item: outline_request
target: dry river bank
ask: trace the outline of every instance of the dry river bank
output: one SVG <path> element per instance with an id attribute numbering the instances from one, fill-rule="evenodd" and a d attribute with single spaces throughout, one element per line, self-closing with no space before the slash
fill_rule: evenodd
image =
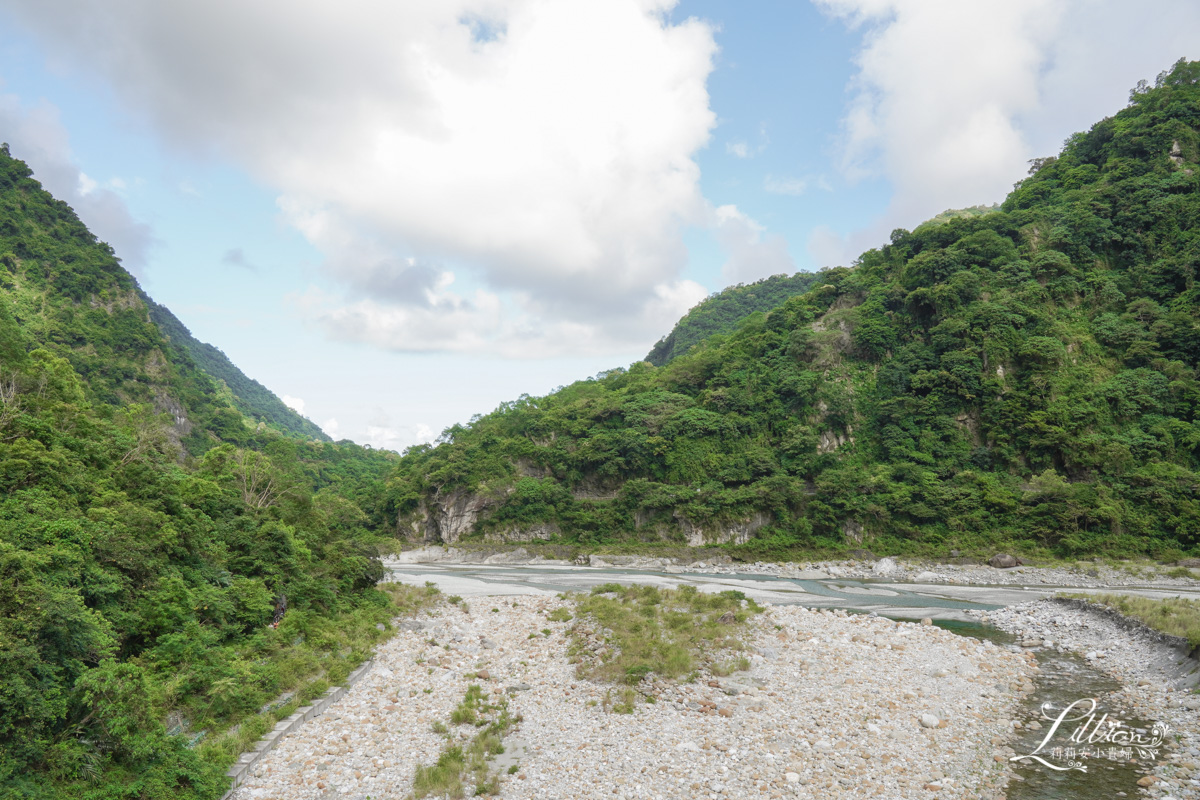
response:
<path id="1" fill-rule="evenodd" d="M 578 679 L 568 656 L 570 622 L 550 621 L 550 613 L 571 603 L 554 597 L 471 597 L 469 609 L 450 605 L 410 623 L 377 651 L 373 669 L 324 714 L 308 722 L 257 763 L 234 800 L 397 799 L 411 795 L 416 766 L 436 762 L 449 737 L 464 740 L 475 728 L 450 723 L 451 712 L 474 683 L 495 699 L 504 696 L 521 721 L 505 740 L 506 752 L 496 759 L 501 798 L 781 798 L 785 797 L 982 798 L 999 796 L 1009 773 L 1001 754 L 1021 692 L 1032 690 L 1033 656 L 929 626 L 837 611 L 774 605 L 753 619 L 744 637 L 749 669 L 723 677 L 702 673 L 690 682 L 643 681 L 631 714 L 615 713 L 611 706 L 618 689 Z"/>

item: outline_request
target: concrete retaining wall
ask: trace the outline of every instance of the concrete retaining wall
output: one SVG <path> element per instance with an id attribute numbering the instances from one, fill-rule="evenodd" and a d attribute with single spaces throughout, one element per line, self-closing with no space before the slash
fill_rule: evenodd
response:
<path id="1" fill-rule="evenodd" d="M 348 676 L 345 687 L 332 687 L 310 706 L 303 707 L 279 723 L 255 745 L 253 749 L 242 754 L 237 761 L 226 773 L 231 782 L 231 789 L 221 799 L 228 800 L 233 793 L 251 774 L 256 763 L 287 735 L 309 720 L 322 714 L 373 668 L 373 660 L 367 660 Z"/>

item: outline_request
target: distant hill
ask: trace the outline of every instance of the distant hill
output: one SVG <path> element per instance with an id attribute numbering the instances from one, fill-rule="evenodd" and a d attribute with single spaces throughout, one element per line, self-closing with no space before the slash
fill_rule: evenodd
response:
<path id="1" fill-rule="evenodd" d="M 998 548 L 1068 557 L 1150 555 L 1168 561 L 1200 552 L 1200 73 L 1200 63 L 1179 62 L 1117 113 L 1069 139 L 1057 157 L 1040 160 L 997 209 L 951 215 L 944 223 L 893 232 L 887 245 L 863 253 L 852 265 L 797 278 L 812 286 L 765 313 L 751 314 L 726 335 L 702 337 L 740 318 L 755 287 L 741 287 L 701 305 L 683 329 L 712 309 L 722 324 L 664 343 L 649 359 L 541 397 L 523 397 L 443 434 L 437 445 L 409 449 L 388 486 L 410 535 L 429 541 L 483 540 L 612 543 L 723 544 L 748 557 L 871 548 L 874 552 L 944 554 L 952 548 L 983 556 Z"/>
<path id="2" fill-rule="evenodd" d="M 333 440 L 315 424 L 284 404 L 280 398 L 260 383 L 248 377 L 218 348 L 195 339 L 183 323 L 167 308 L 156 303 L 143 293 L 139 293 L 149 309 L 150 317 L 170 342 L 188 353 L 196 364 L 209 375 L 224 382 L 232 392 L 234 406 L 246 417 L 262 422 L 285 432 L 322 441 Z"/>
<path id="3" fill-rule="evenodd" d="M 658 342 L 645 359 L 656 366 L 662 366 L 704 340 L 715 335 L 731 334 L 743 320 L 755 312 L 765 312 L 780 305 L 790 297 L 803 293 L 809 289 L 817 276 L 811 273 L 797 273 L 791 277 L 780 274 L 752 283 L 732 286 L 712 295 L 694 307 L 678 321 L 670 333 Z"/>
<path id="4" fill-rule="evenodd" d="M 992 213 L 1000 209 L 1000 203 L 989 205 L 978 205 L 960 209 L 948 209 L 920 224 L 915 230 L 920 231 L 935 226 L 944 224 L 956 219 L 967 219 Z"/>

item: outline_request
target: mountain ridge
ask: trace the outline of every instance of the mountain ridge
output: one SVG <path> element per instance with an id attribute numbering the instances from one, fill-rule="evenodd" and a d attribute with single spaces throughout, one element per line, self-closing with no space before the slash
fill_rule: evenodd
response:
<path id="1" fill-rule="evenodd" d="M 1180 62 L 1117 114 L 1070 138 L 1059 155 L 1041 161 L 997 209 L 894 232 L 888 245 L 864 253 L 852 266 L 822 270 L 810 291 L 742 321 L 733 334 L 702 341 L 658 368 L 645 361 L 542 397 L 523 397 L 465 425 L 451 426 L 436 445 L 409 448 L 389 483 L 401 533 L 419 540 L 546 541 L 583 544 L 725 543 L 751 555 L 864 546 L 887 552 L 985 551 L 1000 546 L 1033 553 L 1179 556 L 1200 544 L 1199 294 L 1193 279 L 1199 249 L 1200 63 Z"/>

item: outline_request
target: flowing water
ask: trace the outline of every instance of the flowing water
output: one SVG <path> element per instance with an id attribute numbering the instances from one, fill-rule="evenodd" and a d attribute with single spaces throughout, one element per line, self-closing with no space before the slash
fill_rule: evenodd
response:
<path id="1" fill-rule="evenodd" d="M 1015 775 L 1007 790 L 1008 800 L 1085 800 L 1139 796 L 1136 782 L 1153 759 L 1139 759 L 1136 752 L 1119 755 L 1105 745 L 1074 744 L 1068 739 L 1084 721 L 1063 722 L 1047 740 L 1054 722 L 1042 711 L 1047 703 L 1052 709 L 1048 716 L 1055 718 L 1074 703 L 1091 699 L 1096 700 L 1095 717 L 1098 721 L 1107 713 L 1109 721 L 1118 720 L 1128 728 L 1150 730 L 1152 723 L 1125 713 L 1112 696 L 1121 688 L 1117 681 L 1090 666 L 1077 655 L 1041 649 L 1036 654 L 1039 670 L 1033 681 L 1035 691 L 1022 701 L 1020 709 L 1013 716 L 1024 724 L 1036 719 L 1041 728 L 1018 730 L 1008 744 L 1020 755 L 1036 754 L 1056 767 L 1067 767 L 1071 761 L 1086 769 L 1055 769 L 1031 759 L 1015 762 Z M 939 625 L 958 634 L 989 640 L 1001 645 L 1015 647 L 1013 636 L 992 627 L 951 622 Z M 1092 706 L 1081 704 L 1068 714 L 1071 719 Z M 1091 754 L 1099 751 L 1100 755 L 1081 758 L 1079 754 L 1086 746 Z M 1067 748 L 1075 748 L 1075 758 L 1069 757 Z"/>

